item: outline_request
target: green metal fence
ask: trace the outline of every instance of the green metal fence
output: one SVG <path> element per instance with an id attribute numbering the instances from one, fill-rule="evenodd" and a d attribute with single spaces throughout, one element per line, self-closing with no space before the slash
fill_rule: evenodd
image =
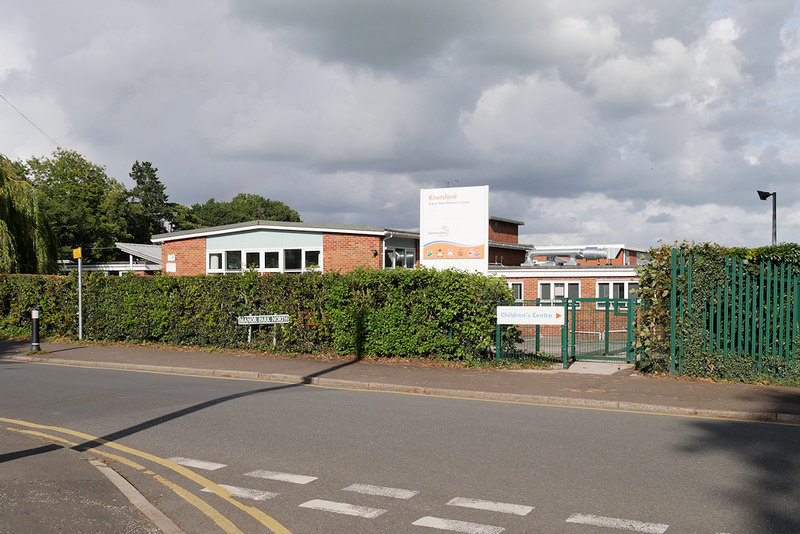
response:
<path id="1" fill-rule="evenodd" d="M 498 325 L 496 339 L 496 359 L 521 361 L 527 359 L 560 362 L 566 367 L 574 360 L 605 360 L 633 362 L 636 358 L 633 347 L 637 299 L 588 298 L 562 299 L 556 302 L 536 300 L 526 301 L 498 302 L 499 306 L 552 306 L 562 309 L 565 319 L 563 326 L 549 325 Z"/>
<path id="2" fill-rule="evenodd" d="M 738 258 L 724 257 L 724 275 L 714 279 L 713 286 L 709 288 L 707 279 L 698 295 L 696 258 L 682 250 L 673 249 L 671 254 L 670 329 L 670 370 L 672 375 L 683 374 L 683 358 L 690 345 L 696 348 L 699 342 L 708 354 L 720 354 L 726 359 L 733 356 L 750 356 L 761 373 L 765 357 L 778 358 L 794 366 L 800 331 L 800 276 L 787 264 L 764 263 L 756 266 L 747 264 Z"/>

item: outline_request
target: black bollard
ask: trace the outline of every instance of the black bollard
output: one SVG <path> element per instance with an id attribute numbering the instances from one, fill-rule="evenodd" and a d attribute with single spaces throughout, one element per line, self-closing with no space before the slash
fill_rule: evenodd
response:
<path id="1" fill-rule="evenodd" d="M 31 340 L 31 352 L 37 352 L 41 350 L 39 342 L 39 319 L 40 309 L 38 306 L 31 309 L 31 323 L 32 327 Z"/>

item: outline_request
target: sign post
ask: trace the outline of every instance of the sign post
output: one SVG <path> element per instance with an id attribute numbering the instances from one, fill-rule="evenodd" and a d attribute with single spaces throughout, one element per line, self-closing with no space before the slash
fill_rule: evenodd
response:
<path id="1" fill-rule="evenodd" d="M 252 340 L 252 329 L 253 325 L 267 325 L 286 324 L 290 322 L 290 316 L 287 314 L 274 314 L 270 315 L 259 315 L 237 316 L 237 325 L 248 325 L 248 345 Z M 273 331 L 273 345 L 276 345 L 276 338 Z"/>
<path id="2" fill-rule="evenodd" d="M 73 249 L 73 258 L 78 260 L 78 339 L 82 340 L 83 327 L 82 308 L 82 250 L 80 247 Z"/>

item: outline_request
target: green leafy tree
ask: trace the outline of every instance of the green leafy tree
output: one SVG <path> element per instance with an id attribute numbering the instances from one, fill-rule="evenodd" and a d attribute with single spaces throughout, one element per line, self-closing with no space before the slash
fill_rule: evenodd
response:
<path id="1" fill-rule="evenodd" d="M 23 168 L 19 163 L 15 164 L 0 155 L 0 271 L 8 273 L 49 273 L 55 271 L 56 261 L 56 240 L 46 220 L 41 195 L 31 184 L 19 177 Z"/>
<path id="2" fill-rule="evenodd" d="M 144 161 L 140 163 L 138 159 L 133 165 L 129 175 L 136 184 L 130 192 L 129 202 L 130 200 L 131 222 L 130 229 L 135 241 L 144 243 L 149 242 L 151 235 L 164 233 L 173 220 L 173 204 L 169 203 L 166 189 L 157 176 L 158 169 L 152 166 L 150 162 Z"/>
<path id="3" fill-rule="evenodd" d="M 168 208 L 170 212 L 170 226 L 169 231 L 177 231 L 195 229 L 203 226 L 195 216 L 191 208 L 177 203 L 170 203 Z"/>
<path id="4" fill-rule="evenodd" d="M 60 148 L 55 150 L 50 158 L 31 158 L 27 162 L 28 177 L 42 195 L 44 208 L 60 246 L 58 254 L 62 258 L 71 257 L 71 248 L 82 247 L 86 249 L 84 256 L 91 259 L 106 259 L 112 256 L 115 242 L 131 240 L 132 236 L 128 229 L 128 212 L 127 193 L 121 184 L 107 175 L 104 167 L 90 162 L 77 152 Z"/>
<path id="5" fill-rule="evenodd" d="M 239 193 L 229 202 L 223 201 L 219 202 L 212 198 L 205 203 L 192 205 L 191 211 L 199 226 L 205 227 L 239 223 L 258 219 L 265 220 L 295 222 L 301 222 L 298 212 L 282 202 L 268 199 L 256 194 Z"/>

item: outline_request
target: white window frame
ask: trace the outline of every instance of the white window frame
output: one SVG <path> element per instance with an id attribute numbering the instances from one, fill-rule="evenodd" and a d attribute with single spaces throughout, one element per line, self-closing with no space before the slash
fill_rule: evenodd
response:
<path id="1" fill-rule="evenodd" d="M 206 251 L 206 274 L 235 274 L 244 272 L 248 270 L 246 264 L 247 254 L 258 254 L 258 268 L 252 270 L 261 273 L 288 272 L 297 273 L 311 271 L 322 271 L 324 267 L 324 255 L 322 247 L 286 247 L 281 249 L 273 248 L 251 248 L 239 250 L 240 256 L 240 270 L 227 269 L 227 254 L 238 251 L 234 249 L 214 249 Z M 285 269 L 285 250 L 300 250 L 300 269 Z M 278 268 L 265 268 L 264 254 L 278 252 Z M 310 269 L 306 262 L 308 252 L 318 252 L 320 261 L 315 267 Z M 211 269 L 211 256 L 219 256 L 221 260 L 221 269 Z"/>
<path id="2" fill-rule="evenodd" d="M 519 292 L 520 298 L 514 298 L 515 302 L 522 302 L 525 300 L 524 287 L 524 282 L 516 280 L 514 281 L 507 281 L 506 283 L 514 296 L 515 293 L 514 286 L 519 286 Z"/>
<path id="3" fill-rule="evenodd" d="M 568 299 L 570 285 L 577 285 L 577 298 L 580 298 L 581 294 L 581 281 L 572 279 L 568 279 L 566 280 L 539 280 L 537 285 L 538 289 L 537 294 L 540 304 L 556 304 L 563 303 L 563 297 L 554 297 L 556 284 L 564 284 L 565 295 Z M 542 287 L 546 285 L 550 287 L 550 292 L 551 298 L 547 299 L 542 299 Z M 580 301 L 575 308 L 576 309 L 580 309 Z"/>
<path id="4" fill-rule="evenodd" d="M 626 299 L 630 298 L 631 286 L 639 287 L 639 280 L 626 280 L 604 279 L 596 280 L 596 287 L 595 294 L 596 298 L 619 298 Z M 623 295 L 620 297 L 613 297 L 614 284 L 622 284 L 623 290 Z M 609 290 L 608 292 L 609 296 L 607 297 L 601 297 L 601 293 L 600 289 L 601 285 L 607 285 Z M 605 310 L 605 302 L 596 302 L 596 309 Z M 620 304 L 620 309 L 626 309 L 627 305 Z M 614 309 L 614 304 L 612 302 L 611 309 Z"/>
<path id="5" fill-rule="evenodd" d="M 384 269 L 389 269 L 402 268 L 413 269 L 416 264 L 417 259 L 416 254 L 416 249 L 409 247 L 402 247 L 390 246 L 384 248 Z M 411 268 L 406 265 L 396 265 L 398 254 L 401 250 L 404 260 L 408 257 L 409 253 L 413 259 Z M 392 265 L 386 265 L 386 260 L 387 256 L 391 256 Z"/>

